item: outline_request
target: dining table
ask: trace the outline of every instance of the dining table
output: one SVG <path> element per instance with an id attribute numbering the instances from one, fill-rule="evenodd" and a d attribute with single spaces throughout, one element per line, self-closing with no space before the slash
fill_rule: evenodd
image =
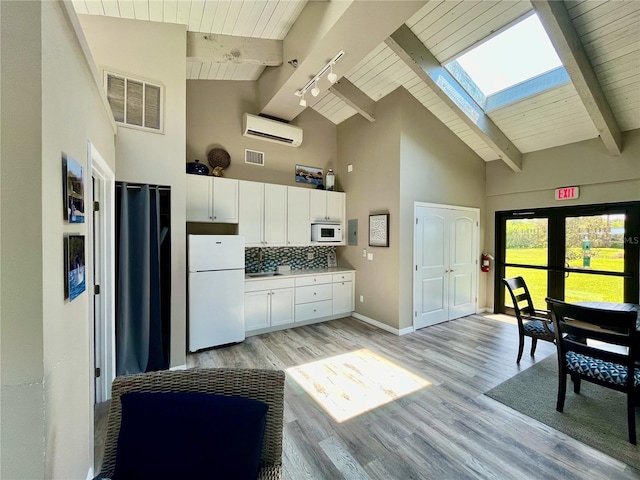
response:
<path id="1" fill-rule="evenodd" d="M 640 334 L 640 304 L 628 303 L 606 302 L 575 302 L 576 305 L 606 310 L 621 311 L 635 311 L 637 315 L 636 325 L 636 329 Z"/>

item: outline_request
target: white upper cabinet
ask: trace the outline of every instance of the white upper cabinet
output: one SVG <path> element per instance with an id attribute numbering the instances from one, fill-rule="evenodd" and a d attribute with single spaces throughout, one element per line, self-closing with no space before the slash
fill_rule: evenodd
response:
<path id="1" fill-rule="evenodd" d="M 320 190 L 310 190 L 310 222 L 329 222 L 342 223 L 345 215 L 345 193 L 341 192 L 337 192 Z"/>
<path id="2" fill-rule="evenodd" d="M 238 223 L 238 180 L 187 174 L 186 220 L 195 222 Z"/>
<path id="3" fill-rule="evenodd" d="M 265 246 L 282 246 L 286 245 L 287 221 L 287 187 L 282 185 L 265 184 L 264 199 L 264 231 L 263 235 Z"/>
<path id="4" fill-rule="evenodd" d="M 304 246 L 309 245 L 311 237 L 311 231 L 309 217 L 309 203 L 310 205 L 309 189 L 298 187 L 287 187 L 287 245 L 294 246 Z"/>
<path id="5" fill-rule="evenodd" d="M 239 181 L 239 235 L 245 236 L 245 246 L 286 246 L 287 216 L 287 186 L 244 181 Z"/>
<path id="6" fill-rule="evenodd" d="M 265 184 L 261 183 L 246 181 L 239 181 L 239 221 L 238 234 L 245 236 L 245 246 L 263 246 L 263 234 L 264 188 Z"/>
<path id="7" fill-rule="evenodd" d="M 206 176 L 192 175 L 188 174 L 186 187 L 187 191 L 186 202 L 186 220 L 196 222 L 212 222 L 210 193 L 211 179 Z"/>
<path id="8" fill-rule="evenodd" d="M 212 177 L 213 182 L 212 195 L 212 203 L 213 221 L 220 223 L 238 223 L 238 180 L 216 177 Z"/>

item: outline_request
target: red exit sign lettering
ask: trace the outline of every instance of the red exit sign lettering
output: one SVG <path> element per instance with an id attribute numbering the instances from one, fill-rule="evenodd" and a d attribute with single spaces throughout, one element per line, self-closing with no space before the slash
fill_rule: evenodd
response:
<path id="1" fill-rule="evenodd" d="M 575 187 L 567 187 L 559 188 L 555 190 L 555 200 L 562 200 L 575 199 L 579 198 L 579 187 L 573 186 Z"/>

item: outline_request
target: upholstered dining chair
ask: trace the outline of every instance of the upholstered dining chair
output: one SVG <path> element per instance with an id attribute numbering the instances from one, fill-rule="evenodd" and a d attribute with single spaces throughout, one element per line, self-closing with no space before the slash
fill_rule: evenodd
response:
<path id="1" fill-rule="evenodd" d="M 525 336 L 531 337 L 531 357 L 535 354 L 538 339 L 546 341 L 554 342 L 555 338 L 553 327 L 548 310 L 543 310 L 535 309 L 531 297 L 529 290 L 523 277 L 519 276 L 511 278 L 504 278 L 503 282 L 510 294 L 513 304 L 518 324 L 519 340 L 519 347 L 517 359 L 517 363 L 520 362 L 524 348 Z"/>
<path id="2" fill-rule="evenodd" d="M 279 370 L 204 368 L 178 371 L 161 371 L 117 377 L 113 382 L 102 469 L 96 479 L 145 478 L 257 478 L 261 480 L 282 479 L 282 452 L 285 373 Z M 246 470 L 246 463 L 255 462 L 251 475 L 236 473 L 235 467 Z M 193 465 L 193 449 L 200 452 L 195 461 L 203 469 L 194 473 L 199 466 Z"/>
<path id="3" fill-rule="evenodd" d="M 640 356 L 640 348 L 636 326 L 637 312 L 605 310 L 571 304 L 555 299 L 547 298 L 555 330 L 559 371 L 557 404 L 556 411 L 563 412 L 566 393 L 567 374 L 573 379 L 574 393 L 579 394 L 582 380 L 626 393 L 629 443 L 636 444 L 635 411 L 635 400 L 640 388 L 640 364 L 636 363 Z M 616 345 L 624 348 L 619 351 L 609 348 L 603 348 L 603 344 Z M 600 343 L 595 345 L 594 340 Z"/>

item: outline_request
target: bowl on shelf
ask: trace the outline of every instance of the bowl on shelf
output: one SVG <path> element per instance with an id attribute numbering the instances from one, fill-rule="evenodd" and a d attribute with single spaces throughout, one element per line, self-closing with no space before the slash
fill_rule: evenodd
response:
<path id="1" fill-rule="evenodd" d="M 207 175 L 209 174 L 209 167 L 203 164 L 199 163 L 200 162 L 197 158 L 194 162 L 190 162 L 186 164 L 186 171 L 188 174 Z"/>

